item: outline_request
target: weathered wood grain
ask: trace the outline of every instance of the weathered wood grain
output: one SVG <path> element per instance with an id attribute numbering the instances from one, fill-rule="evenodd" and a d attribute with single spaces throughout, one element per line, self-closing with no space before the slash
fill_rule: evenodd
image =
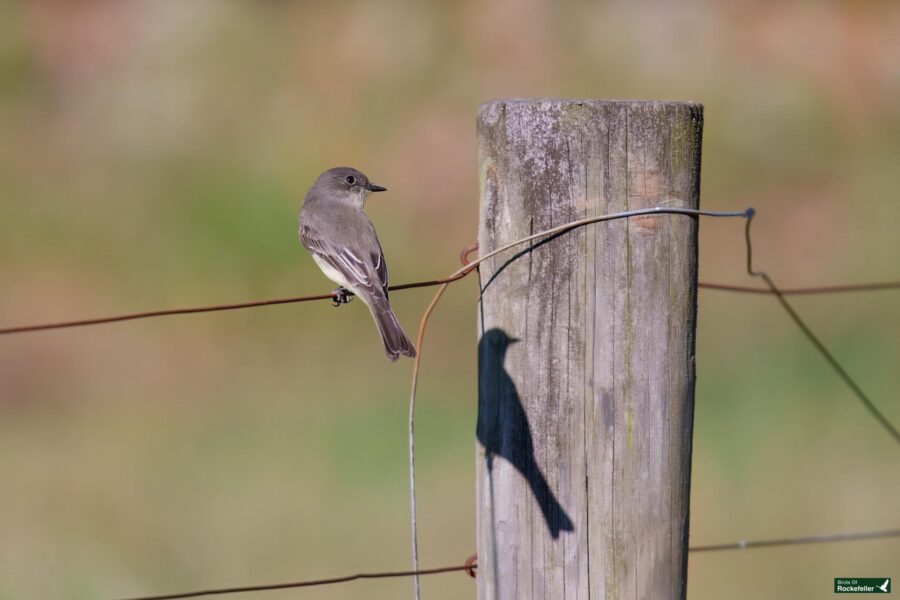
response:
<path id="1" fill-rule="evenodd" d="M 661 599 L 685 597 L 694 383 L 697 253 L 697 221 L 689 216 L 657 215 L 590 225 L 532 246 L 513 261 L 513 252 L 488 261 L 480 268 L 483 291 L 479 325 L 479 403 L 477 461 L 478 599 Z M 618 211 L 657 206 L 698 208 L 702 107 L 692 103 L 543 100 L 492 101 L 481 107 L 477 119 L 481 198 L 479 243 L 481 255 L 525 235 L 576 219 Z"/>

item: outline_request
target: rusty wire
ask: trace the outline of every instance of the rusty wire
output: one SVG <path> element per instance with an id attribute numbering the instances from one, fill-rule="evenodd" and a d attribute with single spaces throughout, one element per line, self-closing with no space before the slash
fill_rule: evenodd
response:
<path id="1" fill-rule="evenodd" d="M 18 334 L 77 327 L 93 326 L 140 319 L 168 316 L 216 312 L 312 301 L 334 299 L 334 293 L 309 295 L 259 300 L 235 303 L 153 310 L 101 317 L 0 328 L 0 335 Z M 781 295 L 816 295 L 838 293 L 867 292 L 900 289 L 900 280 L 896 281 L 870 282 L 855 284 L 845 284 L 826 286 L 802 287 L 780 289 Z M 698 288 L 737 293 L 771 295 L 775 293 L 769 287 L 754 287 L 704 282 L 698 282 Z M 448 284 L 468 276 L 470 270 L 446 278 L 420 281 L 390 286 L 389 291 L 399 291 Z M 478 248 L 476 244 L 463 249 L 460 255 L 462 260 Z"/>
<path id="2" fill-rule="evenodd" d="M 442 567 L 412 571 L 377 572 L 371 573 L 361 573 L 331 578 L 302 581 L 271 584 L 266 584 L 199 590 L 188 592 L 147 596 L 132 597 L 122 600 L 172 600 L 207 596 L 289 589 L 319 586 L 343 583 L 364 579 L 378 579 L 395 578 L 437 574 L 458 571 L 467 571 L 478 566 L 463 564 L 465 565 Z"/>
<path id="3" fill-rule="evenodd" d="M 330 299 L 334 299 L 334 293 L 312 295 L 270 299 L 237 303 L 166 309 L 139 312 L 103 317 L 48 323 L 0 328 L 0 335 L 15 334 L 76 327 L 89 326 L 156 317 L 235 310 L 241 309 Z M 439 285 L 462 279 L 465 275 L 439 280 L 430 280 L 397 285 L 388 287 L 390 291 L 395 291 Z M 347 296 L 353 296 L 352 292 L 347 291 Z"/>

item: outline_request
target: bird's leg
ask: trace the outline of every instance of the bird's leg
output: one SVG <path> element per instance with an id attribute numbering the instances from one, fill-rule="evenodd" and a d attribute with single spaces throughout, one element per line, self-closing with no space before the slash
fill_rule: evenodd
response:
<path id="1" fill-rule="evenodd" d="M 333 291 L 333 306 L 338 307 L 342 305 L 350 302 L 352 298 L 349 291 L 349 290 L 341 286 Z"/>

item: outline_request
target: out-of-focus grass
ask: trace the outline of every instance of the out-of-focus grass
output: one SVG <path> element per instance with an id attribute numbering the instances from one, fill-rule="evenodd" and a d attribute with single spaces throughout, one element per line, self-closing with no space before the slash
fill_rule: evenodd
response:
<path id="1" fill-rule="evenodd" d="M 898 8 L 888 3 L 714 3 L 698 0 L 671 6 L 645 7 L 456 2 L 414 5 L 406 3 L 9 3 L 0 5 L 0 315 L 2 324 L 316 292 L 331 289 L 295 240 L 295 218 L 301 195 L 319 171 L 337 164 L 357 165 L 391 190 L 369 203 L 396 283 L 443 275 L 455 269 L 458 250 L 474 241 L 477 220 L 474 121 L 477 104 L 492 97 L 543 96 L 687 98 L 706 103 L 702 197 L 706 208 L 756 207 L 755 257 L 781 285 L 896 278 L 900 135 Z M 410 363 L 386 363 L 368 315 L 358 302 L 335 311 L 321 302 L 0 339 L 0 598 L 96 598 L 403 568 L 408 564 L 405 413 Z M 703 543 L 896 526 L 896 449 L 771 299 L 703 291 L 701 296 L 691 541 Z M 475 287 L 466 280 L 451 288 L 432 319 L 423 365 L 417 434 L 422 565 L 459 564 L 474 550 Z M 893 573 L 900 548 L 895 540 L 693 556 L 690 568 L 691 598 L 819 597 L 830 593 L 833 576 Z M 900 423 L 896 292 L 791 300 L 889 418 Z M 701 279 L 745 284 L 740 224 L 704 222 L 701 228 Z M 275 592 L 269 597 L 392 598 L 409 592 L 409 581 L 359 583 L 306 592 Z M 472 581 L 461 574 L 425 579 L 427 598 L 474 597 Z M 411 332 L 432 291 L 418 290 L 391 297 L 404 326 Z"/>

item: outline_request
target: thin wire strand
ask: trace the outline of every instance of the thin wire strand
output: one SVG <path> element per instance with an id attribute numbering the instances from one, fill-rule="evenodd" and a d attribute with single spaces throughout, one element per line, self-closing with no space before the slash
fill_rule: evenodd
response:
<path id="1" fill-rule="evenodd" d="M 452 566 L 412 571 L 361 573 L 341 577 L 274 584 L 268 584 L 201 590 L 189 592 L 149 596 L 132 597 L 122 600 L 175 600 L 195 597 L 276 590 L 327 585 L 349 582 L 364 579 L 394 578 L 419 576 L 461 571 L 471 572 L 478 569 L 477 560 L 471 557 L 466 564 L 459 566 Z M 690 552 L 698 553 L 760 548 L 867 540 L 900 537 L 900 528 L 888 530 L 827 534 L 799 537 L 749 541 L 742 540 L 730 543 L 694 546 L 689 548 Z"/>
<path id="2" fill-rule="evenodd" d="M 766 284 L 788 315 L 807 338 L 813 345 L 887 433 L 893 437 L 894 441 L 900 444 L 900 432 L 884 415 L 874 404 L 855 381 L 801 318 L 784 296 L 766 272 L 753 270 L 751 231 L 752 220 L 756 212 L 752 209 L 748 209 L 747 219 L 745 227 L 745 236 L 747 259 L 747 271 L 749 275 L 761 278 Z"/>
<path id="3" fill-rule="evenodd" d="M 741 211 L 714 211 L 684 208 L 652 207 L 652 208 L 624 211 L 586 218 L 567 223 L 533 234 L 502 246 L 477 259 L 455 271 L 448 279 L 458 278 L 467 274 L 486 260 L 517 246 L 534 240 L 581 227 L 589 224 L 639 216 L 659 214 L 669 214 L 693 216 L 701 216 L 721 218 L 733 218 L 738 217 L 749 218 L 754 212 L 752 208 Z"/>
<path id="4" fill-rule="evenodd" d="M 900 537 L 900 528 L 889 530 L 827 534 L 790 538 L 773 539 L 752 541 L 741 540 L 736 542 L 721 544 L 695 546 L 690 548 L 689 552 L 713 552 L 718 551 L 763 548 L 783 546 L 863 540 L 896 537 Z"/>
<path id="5" fill-rule="evenodd" d="M 438 289 L 422 316 L 419 327 L 416 345 L 417 351 L 414 361 L 409 402 L 408 431 L 409 463 L 409 488 L 411 531 L 412 557 L 413 570 L 418 570 L 417 516 L 416 507 L 415 480 L 415 460 L 414 431 L 415 411 L 418 377 L 419 369 L 423 351 L 424 336 L 428 321 L 437 303 L 450 284 L 444 282 Z M 416 600 L 420 600 L 420 582 L 417 574 L 414 578 L 414 593 Z"/>
<path id="6" fill-rule="evenodd" d="M 816 295 L 840 293 L 878 291 L 900 289 L 900 281 L 888 281 L 884 282 L 873 282 L 858 284 L 848 284 L 824 286 L 793 288 L 779 288 L 781 295 Z M 765 288 L 733 285 L 703 282 L 698 282 L 699 288 L 721 291 L 753 294 L 770 295 L 775 293 L 769 288 Z"/>
<path id="7" fill-rule="evenodd" d="M 417 513 L 416 506 L 414 425 L 415 419 L 415 407 L 419 368 L 423 352 L 424 337 L 428 321 L 437 303 L 449 285 L 449 282 L 444 282 L 439 288 L 423 314 L 420 321 L 416 344 L 417 352 L 414 360 L 409 404 L 408 427 L 409 477 L 410 525 L 412 561 L 413 570 L 418 571 Z M 460 253 L 460 262 L 464 265 L 468 265 L 468 255 L 477 249 L 478 244 L 463 249 Z M 420 599 L 420 584 L 419 575 L 414 575 L 414 593 L 416 600 Z"/>
<path id="8" fill-rule="evenodd" d="M 1 328 L 0 335 L 35 332 L 40 331 L 87 326 L 91 326 L 133 320 L 158 317 L 234 310 L 266 306 L 322 300 L 334 300 L 334 293 L 292 297 L 243 302 L 239 303 L 168 309 L 131 313 L 105 317 Z M 454 281 L 462 277 L 457 277 L 452 279 L 438 280 L 430 280 L 390 286 L 389 291 L 397 291 L 438 285 Z M 347 296 L 355 295 L 348 291 Z"/>

